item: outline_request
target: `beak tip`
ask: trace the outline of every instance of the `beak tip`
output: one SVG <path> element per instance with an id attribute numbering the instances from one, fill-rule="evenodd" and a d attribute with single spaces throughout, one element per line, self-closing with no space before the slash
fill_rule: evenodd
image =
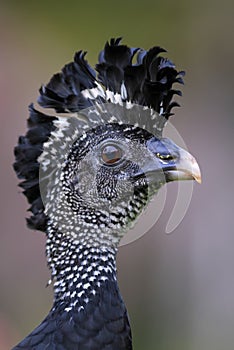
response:
<path id="1" fill-rule="evenodd" d="M 200 168 L 195 158 L 192 155 L 191 159 L 192 157 L 191 161 L 192 165 L 192 175 L 195 181 L 200 184 L 202 183 L 201 173 Z"/>
<path id="2" fill-rule="evenodd" d="M 196 159 L 188 152 L 184 150 L 181 150 L 180 155 L 180 162 L 178 165 L 178 167 L 184 171 L 187 175 L 187 179 L 192 179 L 196 181 L 197 183 L 201 184 L 202 181 L 201 177 L 201 173 L 200 168 L 198 164 Z"/>
<path id="3" fill-rule="evenodd" d="M 194 180 L 198 183 L 201 184 L 202 182 L 201 175 L 197 176 L 194 176 Z"/>

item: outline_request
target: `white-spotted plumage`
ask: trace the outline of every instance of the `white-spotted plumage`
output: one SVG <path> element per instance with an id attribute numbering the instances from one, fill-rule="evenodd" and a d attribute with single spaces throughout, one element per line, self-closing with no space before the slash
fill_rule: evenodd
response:
<path id="1" fill-rule="evenodd" d="M 176 103 L 172 102 L 173 95 L 181 92 L 172 89 L 173 83 L 182 83 L 183 72 L 177 72 L 174 65 L 158 54 L 166 51 L 159 47 L 154 47 L 147 51 L 128 47 L 121 44 L 119 39 L 111 39 L 99 56 L 96 72 L 85 60 L 85 52 L 80 51 L 75 54 L 74 62 L 65 65 L 61 72 L 53 76 L 48 84 L 41 87 L 38 102 L 41 107 L 55 110 L 53 115 L 48 115 L 31 104 L 27 135 L 19 138 L 19 144 L 15 149 L 16 161 L 14 166 L 19 178 L 24 179 L 21 185 L 30 204 L 32 215 L 28 220 L 29 227 L 47 232 L 46 254 L 51 274 L 54 290 L 54 304 L 46 319 L 14 350 L 25 349 L 54 349 L 131 350 L 131 332 L 126 309 L 118 289 L 116 273 L 116 254 L 120 240 L 128 229 L 133 226 L 138 217 L 165 180 L 151 182 L 142 171 L 148 162 L 157 168 L 157 163 L 147 143 L 149 139 L 159 140 L 162 136 L 162 130 Z M 114 161 L 120 159 L 116 166 L 103 160 L 105 146 L 118 151 Z"/>

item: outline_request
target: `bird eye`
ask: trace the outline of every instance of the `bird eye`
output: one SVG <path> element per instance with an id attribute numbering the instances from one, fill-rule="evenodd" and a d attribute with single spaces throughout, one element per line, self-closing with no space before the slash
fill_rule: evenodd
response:
<path id="1" fill-rule="evenodd" d="M 171 154 L 170 153 L 166 154 L 162 154 L 158 152 L 157 154 L 156 152 L 156 156 L 160 159 L 166 161 L 172 160 L 176 158 Z"/>
<path id="2" fill-rule="evenodd" d="M 116 163 L 122 158 L 123 154 L 122 149 L 119 147 L 115 145 L 107 145 L 102 149 L 101 153 L 101 157 L 103 162 L 107 165 L 111 165 Z"/>

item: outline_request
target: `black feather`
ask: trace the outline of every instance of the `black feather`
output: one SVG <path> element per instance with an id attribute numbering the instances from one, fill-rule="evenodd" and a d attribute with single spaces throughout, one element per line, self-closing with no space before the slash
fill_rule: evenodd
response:
<path id="1" fill-rule="evenodd" d="M 80 92 L 85 89 L 90 89 L 96 86 L 95 82 L 96 76 L 95 71 L 89 66 L 87 62 L 84 58 L 87 53 L 80 51 L 75 54 L 74 58 L 74 62 L 65 65 L 61 72 L 54 75 L 46 86 L 42 86 L 40 90 L 40 95 L 38 99 L 38 103 L 45 108 L 54 108 L 58 113 L 67 112 L 74 112 L 78 111 L 83 108 L 87 108 L 80 102 Z"/>
<path id="2" fill-rule="evenodd" d="M 55 126 L 52 122 L 58 118 L 46 115 L 34 109 L 33 105 L 29 105 L 30 116 L 27 122 L 28 126 L 28 131 L 25 136 L 21 136 L 17 145 L 14 150 L 15 158 L 15 162 L 13 166 L 19 178 L 25 180 L 18 185 L 25 190 L 23 192 L 31 205 L 30 210 L 33 214 L 30 219 L 27 220 L 28 226 L 33 229 L 45 231 L 47 219 L 44 213 L 43 214 L 44 209 L 41 198 L 39 184 L 39 167 L 38 158 L 43 151 L 43 144 L 49 139 L 51 132 L 55 130 Z"/>

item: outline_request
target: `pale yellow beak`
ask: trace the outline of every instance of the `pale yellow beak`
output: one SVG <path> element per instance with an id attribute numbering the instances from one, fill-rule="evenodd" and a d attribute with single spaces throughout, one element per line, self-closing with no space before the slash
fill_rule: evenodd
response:
<path id="1" fill-rule="evenodd" d="M 170 178 L 174 180 L 174 179 L 181 180 L 190 180 L 192 179 L 196 180 L 200 185 L 201 183 L 201 172 L 198 164 L 195 158 L 187 151 L 181 148 L 179 153 L 180 157 L 179 158 L 177 162 L 176 160 L 176 169 L 170 171 Z"/>

